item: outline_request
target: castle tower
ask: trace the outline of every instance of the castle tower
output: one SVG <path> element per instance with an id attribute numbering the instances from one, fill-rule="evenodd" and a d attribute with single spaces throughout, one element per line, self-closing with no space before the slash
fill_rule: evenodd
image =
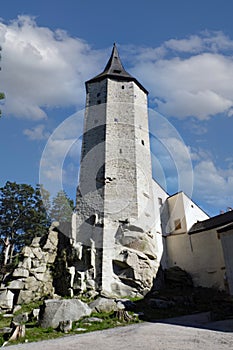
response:
<path id="1" fill-rule="evenodd" d="M 136 79 L 126 72 L 122 64 L 115 43 L 111 56 L 103 72 L 90 80 L 86 82 L 86 102 L 80 171 L 76 210 L 74 217 L 74 237 L 79 259 L 76 268 L 78 272 L 81 290 L 94 290 L 106 295 L 125 296 L 144 295 L 151 287 L 158 268 L 156 233 L 154 229 L 155 217 L 152 190 L 152 174 L 148 126 L 147 91 Z"/>

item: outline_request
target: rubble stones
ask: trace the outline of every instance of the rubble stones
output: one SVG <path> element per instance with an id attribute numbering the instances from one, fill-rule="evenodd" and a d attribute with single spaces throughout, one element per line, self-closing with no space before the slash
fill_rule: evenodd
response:
<path id="1" fill-rule="evenodd" d="M 61 321 L 59 324 L 59 330 L 64 333 L 69 333 L 72 329 L 72 320 L 68 320 L 64 321 Z"/>
<path id="2" fill-rule="evenodd" d="M 31 248 L 27 246 L 26 246 L 22 249 L 22 253 L 24 257 L 28 257 L 33 258 L 35 257 L 33 253 Z"/>
<path id="3" fill-rule="evenodd" d="M 28 322 L 29 318 L 28 313 L 23 313 L 18 315 L 17 315 L 13 317 L 13 322 L 16 324 L 20 324 Z"/>
<path id="4" fill-rule="evenodd" d="M 35 248 L 39 248 L 40 247 L 40 243 L 41 237 L 36 237 L 32 240 L 31 247 Z"/>
<path id="5" fill-rule="evenodd" d="M 40 247 L 36 248 L 35 249 L 34 247 L 33 252 L 37 259 L 42 260 L 43 256 L 43 253 Z"/>
<path id="6" fill-rule="evenodd" d="M 22 307 L 20 305 L 16 305 L 13 310 L 13 314 L 20 310 L 21 310 Z"/>
<path id="7" fill-rule="evenodd" d="M 102 323 L 103 321 L 103 319 L 96 317 L 89 317 L 82 320 L 83 323 L 95 323 L 93 322 L 98 323 Z"/>
<path id="8" fill-rule="evenodd" d="M 35 301 L 35 295 L 34 297 L 33 291 L 29 290 L 20 290 L 17 303 L 20 304 L 26 304 L 30 303 L 34 298 Z"/>
<path id="9" fill-rule="evenodd" d="M 44 247 L 40 246 L 41 242 L 41 237 L 35 237 L 30 246 L 23 247 L 20 259 L 20 261 L 11 276 L 7 276 L 6 282 L 3 281 L 2 290 L 0 293 L 0 308 L 11 310 L 13 306 L 13 300 L 15 300 L 17 304 L 24 304 L 29 303 L 35 300 L 38 300 L 45 296 L 52 296 L 54 292 L 53 281 L 53 276 L 51 271 L 51 267 L 56 258 L 58 241 L 58 232 L 52 231 L 57 224 L 56 222 L 49 231 Z M 19 290 L 18 299 L 14 296 L 14 294 Z"/>
<path id="10" fill-rule="evenodd" d="M 101 313 L 102 312 L 107 312 L 116 311 L 118 310 L 117 303 L 114 299 L 111 299 L 100 297 L 94 301 L 89 304 L 89 306 L 92 310 L 93 312 L 97 312 Z"/>
<path id="11" fill-rule="evenodd" d="M 29 276 L 25 281 L 25 289 L 27 290 L 34 291 L 32 292 L 38 291 L 39 287 L 40 289 L 41 283 L 33 276 Z"/>
<path id="12" fill-rule="evenodd" d="M 13 273 L 13 277 L 21 277 L 19 278 L 26 277 L 24 278 L 29 277 L 29 270 L 28 270 L 24 268 L 18 267 L 20 268 L 16 268 Z"/>
<path id="13" fill-rule="evenodd" d="M 9 283 L 8 288 L 8 289 L 12 290 L 23 289 L 24 287 L 24 281 L 23 281 L 19 279 L 20 280 L 14 280 Z"/>
<path id="14" fill-rule="evenodd" d="M 18 264 L 18 268 L 20 268 L 20 267 L 25 269 L 29 269 L 27 270 L 31 269 L 32 265 L 32 258 L 30 257 L 25 257 L 23 261 L 24 262 L 19 262 Z"/>
<path id="15" fill-rule="evenodd" d="M 33 309 L 29 315 L 29 320 L 33 320 L 31 321 L 35 320 L 37 321 L 39 320 L 39 316 L 40 310 L 39 308 L 37 309 Z"/>
<path id="16" fill-rule="evenodd" d="M 9 310 L 13 308 L 14 293 L 13 293 L 9 290 L 5 290 L 0 293 L 0 308 L 3 309 L 7 309 Z"/>

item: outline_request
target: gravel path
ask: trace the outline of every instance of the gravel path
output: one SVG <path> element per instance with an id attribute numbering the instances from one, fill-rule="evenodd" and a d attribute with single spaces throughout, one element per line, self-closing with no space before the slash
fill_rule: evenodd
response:
<path id="1" fill-rule="evenodd" d="M 6 347 L 8 349 L 27 350 L 31 349 L 36 350 L 103 350 L 138 350 L 188 350 L 228 350 L 233 349 L 233 333 L 229 332 L 218 331 L 177 325 L 164 323 L 141 323 L 123 327 L 119 327 L 107 330 L 72 336 L 46 341 L 35 343 L 29 343 Z M 228 322 L 228 329 L 233 328 L 233 324 Z"/>

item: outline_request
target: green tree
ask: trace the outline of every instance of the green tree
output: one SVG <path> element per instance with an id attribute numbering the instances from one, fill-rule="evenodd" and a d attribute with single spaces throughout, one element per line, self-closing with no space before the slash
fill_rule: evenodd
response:
<path id="1" fill-rule="evenodd" d="M 52 205 L 50 215 L 51 219 L 57 221 L 62 224 L 63 223 L 67 223 L 71 222 L 71 219 L 74 208 L 74 204 L 73 200 L 71 200 L 63 190 L 60 190 L 54 198 L 52 202 Z"/>
<path id="2" fill-rule="evenodd" d="M 26 184 L 16 184 L 18 183 L 8 181 L 5 186 L 0 188 L 0 235 L 2 251 L 4 258 L 4 263 L 11 262 L 14 253 L 20 251 L 23 245 L 28 245 L 35 236 L 43 236 L 47 231 L 50 223 L 48 215 L 43 203 L 41 195 L 41 186 L 37 185 L 35 189 L 31 186 Z"/>

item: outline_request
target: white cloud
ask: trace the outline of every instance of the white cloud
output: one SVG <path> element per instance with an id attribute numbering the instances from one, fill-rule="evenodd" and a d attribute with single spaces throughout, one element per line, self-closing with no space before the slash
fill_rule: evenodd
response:
<path id="1" fill-rule="evenodd" d="M 208 32 L 210 31 L 205 31 L 197 35 L 191 35 L 187 38 L 183 39 L 171 39 L 165 42 L 163 45 L 167 49 L 185 53 L 197 53 L 205 51 L 208 52 L 216 52 L 220 50 L 233 50 L 233 42 L 230 38 L 220 31 Z"/>
<path id="2" fill-rule="evenodd" d="M 75 183 L 74 188 L 77 186 L 78 164 L 80 159 L 81 147 L 81 142 L 80 138 L 82 134 L 83 114 L 83 110 L 72 115 L 57 127 L 49 138 L 43 152 L 40 163 L 40 168 L 39 173 L 40 183 L 43 183 L 52 195 L 54 195 L 59 191 L 64 189 L 64 184 L 68 184 Z M 76 167 L 76 174 L 73 168 L 74 163 Z"/>
<path id="3" fill-rule="evenodd" d="M 211 116 L 222 112 L 232 114 L 233 100 L 233 87 L 232 83 L 233 75 L 233 60 L 231 56 L 224 56 L 220 54 L 210 53 L 203 53 L 186 58 L 181 58 L 161 59 L 157 61 L 137 64 L 133 70 L 135 75 L 139 77 L 144 83 L 157 103 L 159 112 L 163 113 L 168 116 L 175 116 L 179 118 L 184 118 L 190 116 L 194 116 L 202 120 L 207 119 Z"/>
<path id="4" fill-rule="evenodd" d="M 174 116 L 180 118 L 184 118 L 193 116 L 201 120 L 207 119 L 218 113 L 224 113 L 230 116 L 233 114 L 233 87 L 232 83 L 233 75 L 233 41 L 221 32 L 206 32 L 183 39 L 171 39 L 163 43 L 160 47 L 154 48 L 143 48 L 129 47 L 128 51 L 131 62 L 131 73 L 137 77 L 149 91 L 151 99 L 156 102 L 158 111 L 168 116 Z"/>
<path id="5" fill-rule="evenodd" d="M 198 36 L 197 35 L 193 35 L 186 39 L 181 39 L 179 40 L 175 39 L 171 39 L 165 42 L 163 46 L 168 49 L 169 49 L 182 52 L 189 52 L 187 53 L 196 52 L 200 52 L 203 48 L 203 43 L 202 39 Z"/>
<path id="6" fill-rule="evenodd" d="M 30 129 L 26 129 L 23 131 L 24 135 L 25 135 L 31 140 L 41 140 L 46 139 L 48 138 L 50 134 L 43 129 L 45 129 L 45 125 L 41 124 L 35 127 Z"/>
<path id="7" fill-rule="evenodd" d="M 201 200 L 209 204 L 214 208 L 218 208 L 219 210 L 224 209 L 229 206 L 233 206 L 233 169 L 225 170 L 217 167 L 212 160 L 206 159 L 208 160 L 203 160 L 196 165 L 194 169 L 195 180 L 194 183 L 194 190 L 195 196 Z"/>
<path id="8" fill-rule="evenodd" d="M 1 88 L 6 94 L 5 104 L 2 108 L 4 114 L 38 120 L 46 118 L 46 107 L 62 107 L 74 105 L 84 106 L 85 94 L 84 81 L 101 72 L 109 54 L 104 50 L 93 50 L 87 43 L 80 39 L 70 37 L 65 31 L 59 30 L 53 31 L 48 28 L 38 26 L 33 18 L 26 16 L 21 16 L 7 25 L 0 22 L 0 41 L 3 48 L 2 57 Z M 166 115 L 181 118 L 193 116 L 201 120 L 205 120 L 218 113 L 233 114 L 233 58 L 232 54 L 233 46 L 233 41 L 221 32 L 206 32 L 180 39 L 171 39 L 165 42 L 159 48 L 130 46 L 120 47 L 123 62 L 128 62 L 131 67 L 130 71 L 143 83 L 150 93 L 150 98 L 156 102 L 158 111 Z"/>
<path id="9" fill-rule="evenodd" d="M 96 73 L 96 69 L 102 65 L 102 52 L 91 50 L 90 46 L 81 39 L 69 37 L 66 32 L 59 30 L 53 31 L 47 28 L 38 27 L 34 19 L 28 16 L 20 16 L 8 25 L 0 23 L 0 40 L 2 47 L 2 54 L 1 89 L 5 92 L 6 96 L 5 104 L 2 108 L 4 114 L 36 120 L 46 118 L 46 113 L 43 107 L 59 107 L 83 104 L 85 94 L 84 81 Z"/>

